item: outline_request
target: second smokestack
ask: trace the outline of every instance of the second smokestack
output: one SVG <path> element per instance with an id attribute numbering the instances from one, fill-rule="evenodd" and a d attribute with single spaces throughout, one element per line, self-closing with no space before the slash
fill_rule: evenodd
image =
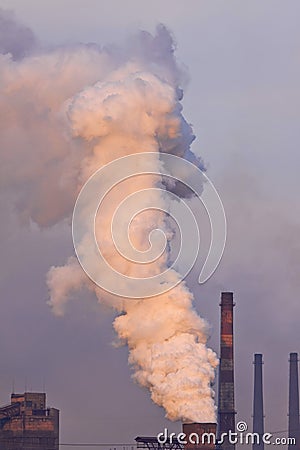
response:
<path id="1" fill-rule="evenodd" d="M 289 361 L 290 365 L 289 380 L 289 422 L 288 426 L 289 434 L 289 438 L 296 438 L 296 445 L 288 444 L 288 450 L 300 450 L 300 437 L 299 414 L 299 395 L 298 372 L 298 353 L 290 353 L 290 357 Z"/>
<path id="2" fill-rule="evenodd" d="M 264 423 L 263 400 L 263 376 L 262 372 L 263 358 L 263 354 L 254 354 L 254 389 L 253 412 L 253 432 L 259 434 L 259 442 L 255 442 L 252 447 L 253 450 L 264 450 L 264 444 L 262 438 L 264 431 Z"/>

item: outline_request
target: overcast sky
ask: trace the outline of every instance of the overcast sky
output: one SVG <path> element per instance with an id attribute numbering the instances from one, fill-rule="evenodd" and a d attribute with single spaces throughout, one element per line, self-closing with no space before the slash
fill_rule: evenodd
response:
<path id="1" fill-rule="evenodd" d="M 102 45 L 121 42 L 125 37 L 141 29 L 152 32 L 160 21 L 171 30 L 177 43 L 177 58 L 187 67 L 189 78 L 183 102 L 185 118 L 192 123 L 197 138 L 191 148 L 205 159 L 209 175 L 218 189 L 225 206 L 228 223 L 228 242 L 221 265 L 212 278 L 203 286 L 197 286 L 197 267 L 187 279 L 197 299 L 196 308 L 212 325 L 211 346 L 218 351 L 219 327 L 219 298 L 221 290 L 232 290 L 235 294 L 235 325 L 236 403 L 239 419 L 251 422 L 252 406 L 253 352 L 264 352 L 265 410 L 267 431 L 287 430 L 288 352 L 300 351 L 299 317 L 300 313 L 299 290 L 300 245 L 299 240 L 300 213 L 299 198 L 300 181 L 299 122 L 300 31 L 299 26 L 300 5 L 298 1 L 256 0 L 248 1 L 162 1 L 43 0 L 0 0 L 0 7 L 14 11 L 18 20 L 30 27 L 44 46 L 92 42 Z M 113 348 L 112 311 L 98 305 L 93 297 L 84 293 L 84 302 L 77 293 L 77 299 L 70 303 L 64 318 L 54 317 L 46 303 L 48 298 L 45 277 L 50 266 L 62 264 L 72 251 L 71 232 L 65 224 L 41 231 L 34 225 L 22 226 L 2 195 L 2 223 L 0 288 L 1 292 L 0 339 L 0 402 L 7 404 L 14 379 L 16 391 L 46 389 L 50 405 L 61 409 L 61 442 L 131 442 L 135 436 L 156 434 L 166 426 L 170 429 L 179 429 L 179 424 L 171 424 L 165 420 L 163 411 L 152 403 L 148 394 L 130 380 L 126 348 Z"/>

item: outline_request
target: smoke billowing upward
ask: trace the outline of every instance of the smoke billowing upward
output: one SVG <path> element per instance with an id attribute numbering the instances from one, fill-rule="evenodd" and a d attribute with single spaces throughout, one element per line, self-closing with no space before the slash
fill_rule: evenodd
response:
<path id="1" fill-rule="evenodd" d="M 29 44 L 26 51 L 13 43 L 1 46 L 0 64 L 1 78 L 1 145 L 2 153 L 1 182 L 23 220 L 36 222 L 40 227 L 48 227 L 70 218 L 79 191 L 90 175 L 103 166 L 119 157 L 142 152 L 167 152 L 203 164 L 191 151 L 190 145 L 194 138 L 191 128 L 181 113 L 182 86 L 184 75 L 174 59 L 174 43 L 167 29 L 159 25 L 154 36 L 145 32 L 139 33 L 120 48 L 101 48 L 96 45 L 80 45 L 27 55 L 32 35 L 25 29 Z M 52 267 L 46 277 L 51 297 L 49 302 L 55 314 L 62 315 L 72 292 L 83 287 L 94 291 L 99 301 L 110 305 L 120 313 L 113 323 L 121 343 L 127 344 L 129 349 L 129 362 L 134 370 L 134 380 L 150 390 L 152 400 L 166 409 L 166 416 L 172 420 L 211 422 L 215 420 L 214 394 L 211 388 L 217 363 L 216 355 L 207 347 L 208 327 L 206 321 L 198 316 L 193 307 L 193 297 L 183 281 L 170 291 L 151 299 L 129 300 L 116 297 L 103 291 L 89 280 L 74 257 L 70 257 L 63 267 Z M 124 260 L 116 253 L 110 237 L 110 222 L 115 208 L 127 196 L 139 190 L 157 187 L 157 177 L 151 175 L 132 179 L 114 189 L 108 202 L 104 203 L 96 225 L 97 236 L 107 260 L 118 270 L 134 277 L 142 277 L 158 273 L 167 266 L 169 254 L 165 254 L 149 265 L 124 264 Z M 149 245 L 148 236 L 152 229 L 160 228 L 168 235 L 170 228 L 164 217 L 154 209 L 138 215 L 133 222 L 132 244 L 143 251 Z M 4 12 L 4 37 L 9 36 L 17 26 Z M 164 206 L 164 196 L 157 193 L 157 203 Z M 173 271 L 172 276 L 176 278 L 180 275 Z"/>

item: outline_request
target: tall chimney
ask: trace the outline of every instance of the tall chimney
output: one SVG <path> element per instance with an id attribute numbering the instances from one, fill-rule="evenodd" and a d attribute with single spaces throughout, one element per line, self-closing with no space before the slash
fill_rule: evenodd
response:
<path id="1" fill-rule="evenodd" d="M 183 433 L 186 435 L 185 439 L 187 443 L 184 446 L 184 450 L 214 450 L 216 446 L 216 423 L 184 423 L 182 427 Z"/>
<path id="2" fill-rule="evenodd" d="M 218 417 L 218 437 L 220 438 L 223 433 L 228 433 L 230 429 L 235 433 L 235 417 L 234 386 L 234 362 L 233 339 L 233 309 L 234 305 L 232 292 L 223 292 L 221 295 L 221 314 L 220 337 L 220 354 L 219 377 Z M 227 450 L 235 450 L 235 445 L 230 443 L 226 438 L 222 445 L 222 449 Z"/>
<path id="3" fill-rule="evenodd" d="M 263 375 L 262 371 L 263 359 L 263 354 L 254 354 L 254 390 L 253 413 L 253 433 L 257 433 L 259 436 L 259 442 L 254 442 L 252 448 L 254 450 L 264 450 L 264 444 L 262 438 L 263 433 L 264 435 L 264 423 L 263 400 Z"/>
<path id="4" fill-rule="evenodd" d="M 289 361 L 290 365 L 289 380 L 289 419 L 288 423 L 289 435 L 288 437 L 296 438 L 296 446 L 291 444 L 288 445 L 288 450 L 295 450 L 300 448 L 299 415 L 299 396 L 298 373 L 298 353 L 290 353 L 290 357 Z"/>

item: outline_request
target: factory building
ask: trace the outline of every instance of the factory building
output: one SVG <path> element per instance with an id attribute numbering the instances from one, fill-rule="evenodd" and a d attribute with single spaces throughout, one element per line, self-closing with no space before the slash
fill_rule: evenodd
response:
<path id="1" fill-rule="evenodd" d="M 17 394 L 13 393 L 11 396 L 11 403 L 0 408 L 0 450 L 59 450 L 59 411 L 54 408 L 48 408 L 46 405 L 46 393 L 40 393 L 26 392 L 22 394 Z"/>

